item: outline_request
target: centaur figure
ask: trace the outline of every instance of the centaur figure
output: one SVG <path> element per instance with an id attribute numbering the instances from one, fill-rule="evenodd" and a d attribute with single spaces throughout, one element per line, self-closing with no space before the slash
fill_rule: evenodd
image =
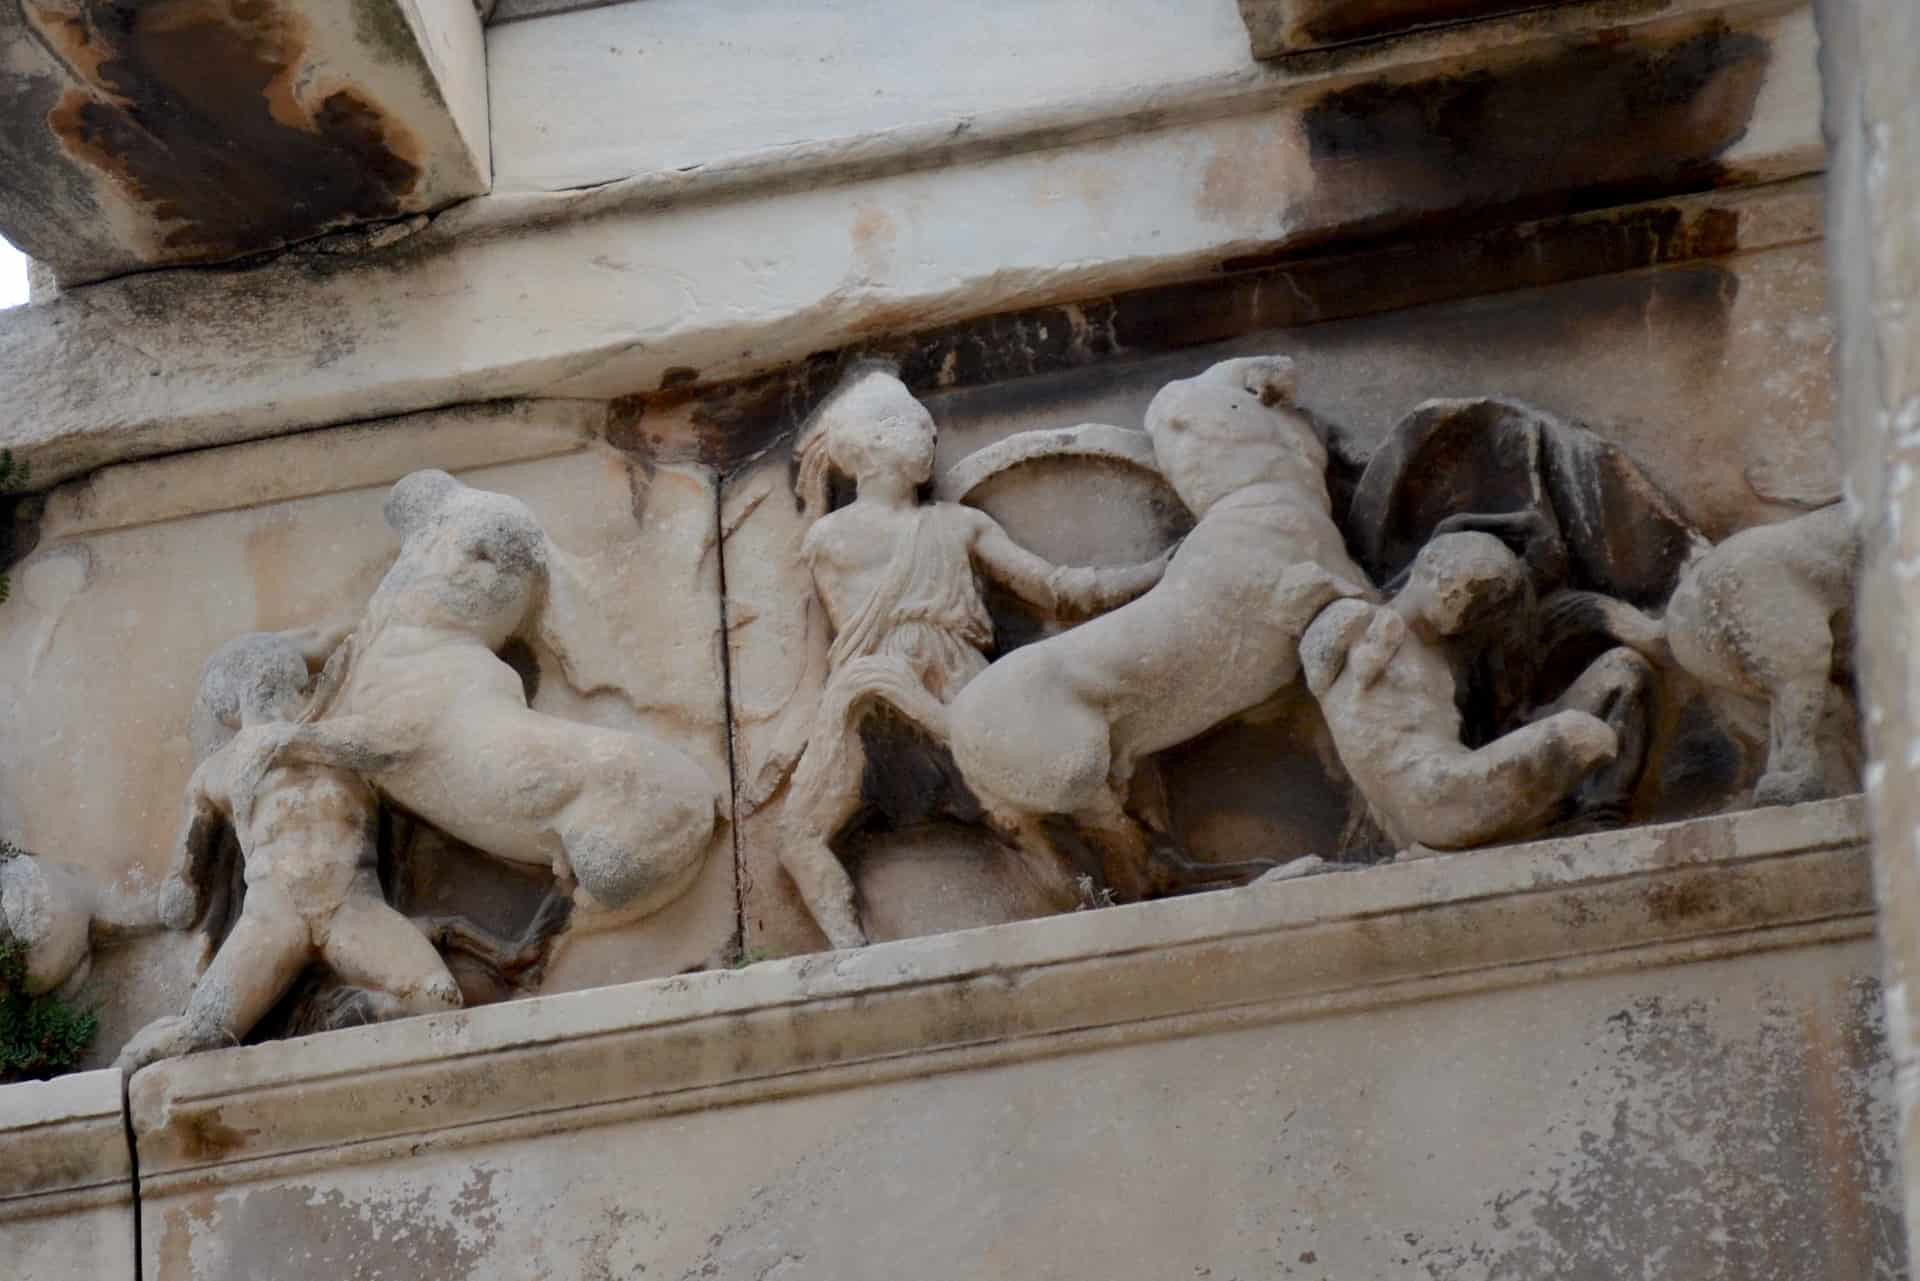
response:
<path id="1" fill-rule="evenodd" d="M 415 471 L 393 486 L 385 516 L 405 541 L 352 636 L 333 655 L 303 720 L 273 727 L 267 764 L 318 764 L 363 776 L 381 796 L 496 859 L 548 868 L 581 907 L 637 919 L 658 910 L 686 891 L 701 868 L 718 814 L 719 789 L 706 770 L 666 740 L 652 734 L 577 723 L 532 709 L 519 673 L 498 655 L 514 639 L 538 640 L 568 666 L 564 619 L 574 612 L 578 572 L 520 500 L 468 486 L 442 471 Z"/>
<path id="2" fill-rule="evenodd" d="M 921 500 L 934 464 L 936 429 L 932 417 L 888 367 L 876 363 L 856 367 L 809 421 L 797 446 L 800 498 L 811 521 L 801 551 L 833 633 L 824 687 L 812 712 L 791 720 L 753 780 L 749 803 L 767 800 L 790 774 L 791 784 L 781 814 L 781 858 L 816 922 L 836 949 L 865 944 L 852 880 L 831 845 L 862 809 L 867 758 L 861 728 L 876 713 L 891 710 L 939 746 L 947 743 L 946 704 L 986 667 L 994 633 L 978 575 L 985 575 L 1050 618 L 1085 616 L 1131 600 L 1157 582 L 1166 560 L 1119 568 L 1059 567 L 1017 544 L 990 515 L 955 503 Z M 829 513 L 831 478 L 836 471 L 855 482 L 853 501 Z M 1057 868 L 1035 867 L 1041 878 L 1065 876 Z"/>

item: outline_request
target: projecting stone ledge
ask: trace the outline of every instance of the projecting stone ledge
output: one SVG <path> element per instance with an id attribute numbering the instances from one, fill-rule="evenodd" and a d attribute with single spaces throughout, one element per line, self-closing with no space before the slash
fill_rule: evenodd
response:
<path id="1" fill-rule="evenodd" d="M 136 1276 L 133 1170 L 124 1119 L 121 1074 L 110 1070 L 71 1075 L 51 1081 L 21 1083 L 0 1088 L 0 1274 L 12 1281 L 122 1281 Z"/>
<path id="2" fill-rule="evenodd" d="M 348 1271 L 503 1280 L 535 1275 L 779 1277 L 1229 1276 L 1621 1276 L 1658 1256 L 1667 1275 L 1706 1280 L 1893 1276 L 1899 1227 L 1862 816 L 1854 799 L 1413 862 L 521 1002 L 173 1061 L 140 1072 L 130 1092 L 141 1179 L 143 1276 L 158 1281 L 258 1276 L 332 1281 Z"/>
<path id="3" fill-rule="evenodd" d="M 473 0 L 234 0 L 25 0 L 0 9 L 0 233 L 68 285 L 158 265 L 230 259 L 272 249 L 355 224 L 424 212 L 487 190 L 490 173 L 483 35 Z"/>

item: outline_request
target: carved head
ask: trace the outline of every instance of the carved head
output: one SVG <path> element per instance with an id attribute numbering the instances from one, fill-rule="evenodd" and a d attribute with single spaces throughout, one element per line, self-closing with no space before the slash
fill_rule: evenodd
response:
<path id="1" fill-rule="evenodd" d="M 449 501 L 467 488 L 463 483 L 444 471 L 436 469 L 423 469 L 409 474 L 394 484 L 385 505 L 384 514 L 388 524 L 404 537 L 410 535 L 427 524 L 446 507 Z"/>
<path id="2" fill-rule="evenodd" d="M 1523 616 L 1531 584 L 1526 565 L 1499 538 L 1479 531 L 1443 534 L 1428 541 L 1415 558 L 1406 584 L 1395 603 L 1402 613 L 1423 621 L 1437 636 L 1462 636 L 1503 615 Z"/>
<path id="3" fill-rule="evenodd" d="M 1293 361 L 1279 355 L 1221 361 L 1195 377 L 1169 383 L 1152 399 L 1145 420 L 1161 470 L 1190 509 L 1199 516 L 1220 499 L 1249 485 L 1275 482 L 1306 487 L 1306 495 L 1325 507 L 1327 451 L 1313 420 L 1294 404 L 1295 385 Z"/>
<path id="4" fill-rule="evenodd" d="M 931 479 L 938 431 L 930 413 L 912 394 L 890 366 L 878 361 L 855 366 L 816 412 L 804 430 L 798 447 L 802 473 L 799 489 L 809 502 L 824 487 L 826 463 L 858 481 L 873 477 L 897 478 L 917 487 Z"/>
<path id="5" fill-rule="evenodd" d="M 225 744 L 241 727 L 266 721 L 293 719 L 299 715 L 311 681 L 304 650 L 286 635 L 278 633 L 246 634 L 218 648 L 203 668 L 200 686 L 190 721 L 189 734 L 197 761 L 203 761 Z"/>

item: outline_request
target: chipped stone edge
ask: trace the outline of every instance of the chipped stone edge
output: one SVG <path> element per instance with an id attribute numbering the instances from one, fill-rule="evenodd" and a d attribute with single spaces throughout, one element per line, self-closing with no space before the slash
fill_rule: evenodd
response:
<path id="1" fill-rule="evenodd" d="M 1232 1027 L 1265 1024 L 1561 978 L 1864 937 L 1874 928 L 1863 815 L 1858 797 L 1374 867 L 1311 878 L 570 994 L 182 1059 L 145 1070 L 132 1081 L 131 1106 L 145 1195 L 168 1195 L 463 1146 Z"/>
<path id="2" fill-rule="evenodd" d="M 1467 23 L 1421 27 L 1369 41 L 1318 50 L 1280 62 L 1255 62 L 1244 69 L 1056 102 L 952 116 L 927 123 L 747 150 L 712 157 L 698 164 L 554 190 L 501 189 L 443 212 L 420 239 L 421 245 L 587 218 L 694 205 L 771 190 L 803 190 L 1101 141 L 1120 136 L 1276 111 L 1301 96 L 1367 80 L 1411 74 L 1426 66 L 1463 61 L 1490 66 L 1575 39 L 1645 29 L 1657 31 L 1710 16 L 1740 28 L 1779 21 L 1806 7 L 1808 0 L 1663 0 L 1625 7 L 1617 0 L 1563 0 Z M 1819 170 L 1822 156 L 1791 156 L 1767 181 Z"/>
<path id="3" fill-rule="evenodd" d="M 64 538 L 389 484 L 417 467 L 425 452 L 443 469 L 456 472 L 509 463 L 529 462 L 579 451 L 601 435 L 606 416 L 605 402 L 548 399 L 484 403 L 322 428 L 296 434 L 111 465 L 50 491 L 41 525 L 41 541 L 47 545 Z"/>
<path id="4" fill-rule="evenodd" d="M 133 1201 L 133 1169 L 124 1119 L 121 1075 L 115 1070 L 102 1070 L 0 1088 L 0 1225 L 24 1219 L 49 1217 Z"/>

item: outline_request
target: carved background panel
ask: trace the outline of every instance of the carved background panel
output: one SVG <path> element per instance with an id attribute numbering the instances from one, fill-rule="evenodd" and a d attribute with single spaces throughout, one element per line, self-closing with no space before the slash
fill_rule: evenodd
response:
<path id="1" fill-rule="evenodd" d="M 1706 538 L 1799 515 L 1838 497 L 1820 247 L 1806 243 L 1719 259 L 1261 333 L 1153 359 L 1114 358 L 1083 368 L 922 397 L 939 425 L 936 476 L 1018 434 L 1097 423 L 1138 430 L 1148 402 L 1162 386 L 1231 356 L 1282 352 L 1295 361 L 1301 403 L 1331 422 L 1350 462 L 1363 462 L 1401 418 L 1428 398 L 1502 396 L 1583 424 L 1620 449 Z M 1300 689 L 1260 712 L 1164 754 L 1160 760 L 1174 821 L 1197 855 L 1214 860 L 1339 853 L 1354 814 L 1317 709 Z M 799 554 L 808 519 L 798 510 L 791 449 L 779 446 L 727 478 L 723 497 L 736 756 L 747 784 L 789 704 L 817 700 L 829 631 L 810 603 L 809 573 Z M 987 923 L 1048 910 L 1009 888 L 1004 849 L 974 826 L 916 812 L 900 823 L 870 813 L 850 827 L 841 845 L 867 900 L 868 930 L 881 937 Z M 1152 485 L 1108 461 L 1061 454 L 1003 470 L 973 497 L 1025 545 L 1064 564 L 1125 563 L 1149 555 L 1184 528 Z M 1744 802 L 1766 755 L 1766 707 L 1703 692 L 1676 672 L 1662 683 L 1656 753 L 1633 815 L 1637 821 L 1688 816 Z M 744 944 L 749 954 L 805 951 L 823 944 L 779 862 L 778 793 L 743 808 L 740 826 Z M 1829 789 L 1857 787 L 1856 729 L 1838 710 L 1822 728 Z M 990 592 L 998 652 L 1054 629 Z M 892 760 L 914 755 L 913 746 L 888 739 L 868 754 Z"/>
<path id="2" fill-rule="evenodd" d="M 76 865 L 126 896 L 152 896 L 168 864 L 193 761 L 186 730 L 202 662 L 237 634 L 356 618 L 400 547 L 381 510 L 392 482 L 419 467 L 436 467 L 527 502 L 557 545 L 582 565 L 592 626 L 569 638 L 584 687 L 573 687 L 547 652 L 514 653 L 536 710 L 598 726 L 647 729 L 677 744 L 711 776 L 716 794 L 728 790 L 712 473 L 698 466 L 650 466 L 593 442 L 575 406 L 559 403 L 537 409 L 456 411 L 111 469 L 53 496 L 37 551 L 13 572 L 14 598 L 0 614 L 0 660 L 14 676 L 0 692 L 8 732 L 0 744 L 0 825 L 27 848 Z M 720 824 L 693 890 L 642 925 L 561 933 L 522 990 L 558 991 L 661 975 L 723 961 L 733 948 L 736 920 L 730 833 Z M 461 916 L 508 933 L 530 917 L 552 879 L 495 863 L 434 831 L 414 831 L 415 858 L 397 868 L 393 847 L 383 851 L 390 900 L 412 914 Z M 94 1057 L 106 1060 L 146 1018 L 177 1011 L 193 975 L 198 936 L 162 933 L 98 952 L 90 993 L 104 1015 Z"/>

